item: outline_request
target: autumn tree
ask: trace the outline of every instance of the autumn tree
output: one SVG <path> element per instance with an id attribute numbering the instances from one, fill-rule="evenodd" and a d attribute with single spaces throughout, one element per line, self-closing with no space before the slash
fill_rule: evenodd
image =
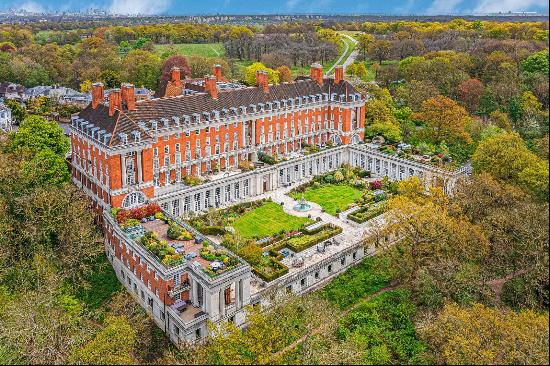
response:
<path id="1" fill-rule="evenodd" d="M 498 305 L 503 304 L 520 308 L 526 307 L 540 309 L 547 307 L 549 275 L 548 270 L 548 239 L 549 235 L 548 202 L 538 202 L 519 188 L 512 185 L 500 182 L 487 173 L 477 174 L 457 186 L 453 201 L 470 221 L 481 228 L 491 244 L 491 252 L 484 258 L 482 266 L 483 277 L 494 293 L 494 303 Z M 507 291 L 510 287 L 514 291 Z"/>
<path id="2" fill-rule="evenodd" d="M 434 322 L 420 329 L 420 334 L 430 348 L 437 364 L 548 364 L 549 360 L 548 342 L 549 326 L 548 312 L 541 314 L 527 310 L 517 313 L 510 311 L 503 311 L 478 304 L 468 307 L 460 307 L 454 304 L 447 304 Z"/>
<path id="3" fill-rule="evenodd" d="M 269 68 L 259 62 L 257 62 L 252 64 L 245 69 L 245 82 L 249 85 L 256 85 L 256 72 L 262 70 L 268 72 L 268 83 L 275 84 L 279 83 L 279 75 L 277 71 Z"/>
<path id="4" fill-rule="evenodd" d="M 480 142 L 472 158 L 472 164 L 475 172 L 486 172 L 490 174 L 498 180 L 509 183 L 518 184 L 536 196 L 542 199 L 548 199 L 548 164 L 528 149 L 525 143 L 517 133 L 501 133 L 486 139 Z"/>
<path id="5" fill-rule="evenodd" d="M 161 64 L 160 58 L 156 55 L 150 52 L 142 50 L 131 50 L 124 60 L 124 79 L 136 85 L 136 87 L 145 87 L 154 90 L 157 86 L 158 81 L 161 74 L 160 70 Z"/>
<path id="6" fill-rule="evenodd" d="M 385 221 L 389 224 L 379 228 L 374 238 L 386 240 L 378 242 L 379 248 L 387 248 L 386 253 L 402 285 L 410 289 L 422 304 L 431 307 L 439 307 L 445 299 L 464 302 L 487 297 L 486 290 L 480 285 L 472 286 L 472 283 L 481 283 L 479 267 L 476 265 L 488 254 L 489 242 L 479 227 L 469 222 L 467 218 L 450 209 L 447 199 L 440 188 L 431 188 L 430 195 L 422 194 L 422 185 L 418 178 L 414 178 L 409 182 L 400 183 L 400 189 L 404 194 L 391 199 L 388 204 L 388 209 Z"/>
<path id="7" fill-rule="evenodd" d="M 435 144 L 439 144 L 443 142 L 451 143 L 458 142 L 471 143 L 471 137 L 467 131 L 467 127 L 471 120 L 467 111 L 453 100 L 443 96 L 437 96 L 423 102 L 420 111 L 413 114 L 412 118 L 422 122 L 425 126 L 420 134 L 428 141 Z"/>
<path id="8" fill-rule="evenodd" d="M 396 98 L 403 102 L 414 111 L 416 112 L 420 110 L 423 102 L 440 94 L 436 86 L 430 81 L 424 81 L 412 80 L 403 85 L 398 87 L 395 92 Z"/>
<path id="9" fill-rule="evenodd" d="M 191 56 L 187 58 L 187 63 L 191 72 L 190 75 L 185 74 L 185 76 L 189 76 L 193 78 L 203 78 L 207 75 L 212 74 L 212 66 L 219 64 L 222 68 L 222 75 L 228 79 L 231 79 L 232 74 L 232 70 L 230 64 L 223 58 L 210 58 L 199 56 Z"/>
<path id="10" fill-rule="evenodd" d="M 484 93 L 484 86 L 482 82 L 477 79 L 468 79 L 458 84 L 458 95 L 460 99 L 464 104 L 467 109 L 470 113 L 474 113 L 478 110 L 480 101 Z"/>
<path id="11" fill-rule="evenodd" d="M 291 71 L 286 65 L 284 65 L 279 67 L 275 70 L 279 73 L 280 82 L 291 82 L 293 79 Z"/>

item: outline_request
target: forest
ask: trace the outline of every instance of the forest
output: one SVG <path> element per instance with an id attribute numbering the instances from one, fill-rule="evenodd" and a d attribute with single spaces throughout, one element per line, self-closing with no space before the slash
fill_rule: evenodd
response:
<path id="1" fill-rule="evenodd" d="M 0 363 L 173 364 L 549 364 L 549 332 L 548 79 L 548 22 L 496 22 L 455 19 L 448 22 L 290 23 L 262 27 L 173 24 L 122 27 L 108 26 L 48 32 L 29 26 L 1 26 L 0 31 L 0 81 L 14 81 L 30 87 L 41 83 L 66 85 L 86 90 L 91 81 L 102 80 L 111 88 L 125 80 L 154 89 L 162 88 L 171 65 L 183 66 L 185 76 L 201 77 L 215 59 L 155 52 L 155 44 L 198 43 L 223 43 L 225 54 L 216 58 L 230 78 L 246 81 L 256 68 L 271 68 L 270 82 L 289 81 L 291 76 L 282 77 L 281 67 L 301 66 L 324 56 L 329 60 L 342 51 L 341 33 L 356 38 L 357 60 L 347 68 L 348 80 L 369 99 L 366 110 L 366 140 L 383 135 L 388 153 L 400 142 L 410 145 L 442 164 L 442 156 L 452 163 L 472 165 L 473 175 L 459 184 L 453 197 L 432 186 L 428 195 L 417 179 L 398 182 L 399 195 L 389 201 L 391 223 L 364 240 L 366 245 L 377 245 L 380 254 L 347 271 L 316 292 L 301 297 L 287 296 L 266 313 L 250 307 L 246 331 L 225 323 L 205 344 L 175 348 L 122 288 L 103 255 L 102 240 L 87 199 L 71 184 L 64 158 L 70 144 L 57 125 L 31 113 L 22 116 L 18 131 L 0 136 Z M 396 233 L 405 233 L 403 240 L 386 248 L 382 239 Z"/>

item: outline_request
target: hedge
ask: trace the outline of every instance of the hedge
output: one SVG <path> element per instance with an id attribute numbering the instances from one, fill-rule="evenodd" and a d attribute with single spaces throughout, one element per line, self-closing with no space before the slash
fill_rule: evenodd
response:
<path id="1" fill-rule="evenodd" d="M 283 264 L 275 260 L 272 260 L 271 262 L 273 266 L 274 271 L 270 273 L 266 273 L 262 271 L 262 269 L 267 267 L 262 267 L 261 269 L 255 268 L 253 268 L 253 273 L 254 273 L 259 277 L 265 281 L 268 282 L 272 281 L 277 278 L 288 273 L 289 271 L 288 267 L 287 267 Z"/>
<path id="2" fill-rule="evenodd" d="M 224 227 L 220 226 L 202 226 L 204 227 L 200 227 L 200 232 L 205 235 L 223 235 L 227 232 Z"/>
<path id="3" fill-rule="evenodd" d="M 297 253 L 302 251 L 308 248 L 332 237 L 342 232 L 342 228 L 334 226 L 329 225 L 323 227 L 326 229 L 311 235 L 305 235 L 297 237 L 291 238 L 286 241 L 286 246 L 292 250 Z M 327 231 L 327 226 L 330 227 Z"/>
<path id="4" fill-rule="evenodd" d="M 362 208 L 354 212 L 350 213 L 347 217 L 351 220 L 357 223 L 363 223 L 383 213 L 384 209 L 384 205 L 380 205 L 376 206 L 370 205 L 370 206 Z"/>

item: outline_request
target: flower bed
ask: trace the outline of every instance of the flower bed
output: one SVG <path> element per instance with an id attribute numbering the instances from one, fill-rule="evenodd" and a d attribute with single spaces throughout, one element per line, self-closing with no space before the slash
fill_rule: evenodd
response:
<path id="1" fill-rule="evenodd" d="M 148 217 L 154 216 L 161 212 L 160 206 L 156 203 L 152 203 L 150 204 L 128 210 L 123 209 L 119 208 L 115 208 L 111 209 L 111 215 L 116 219 L 117 223 L 122 224 L 131 219 L 136 220 L 141 220 Z"/>
<path id="2" fill-rule="evenodd" d="M 217 250 L 212 247 L 206 242 L 200 252 L 200 257 L 208 261 L 212 262 L 217 261 L 223 263 L 224 266 L 223 271 L 228 270 L 233 268 L 239 265 L 239 260 L 234 257 L 229 255 L 226 251 L 222 250 Z M 208 268 L 202 270 L 207 274 L 212 277 L 218 274 L 220 272 L 219 268 L 217 271 L 212 268 L 212 266 L 208 266 Z"/>
<path id="3" fill-rule="evenodd" d="M 175 253 L 175 249 L 169 246 L 167 242 L 161 241 L 155 233 L 151 231 L 148 231 L 141 237 L 140 242 L 143 246 L 157 257 L 165 266 L 169 267 L 175 265 L 181 264 L 184 259 L 181 254 Z"/>

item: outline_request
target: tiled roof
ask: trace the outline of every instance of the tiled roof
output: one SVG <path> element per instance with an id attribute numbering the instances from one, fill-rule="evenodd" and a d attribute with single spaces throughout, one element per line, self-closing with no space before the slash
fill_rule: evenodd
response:
<path id="1" fill-rule="evenodd" d="M 80 113 L 79 117 L 112 134 L 110 146 L 114 146 L 121 143 L 119 133 L 126 133 L 131 142 L 131 131 L 140 131 L 142 141 L 151 138 L 140 124 L 151 128 L 150 121 L 157 121 L 159 128 L 164 128 L 166 123 L 171 128 L 175 123 L 173 117 L 191 116 L 196 113 L 202 116 L 203 112 L 210 113 L 215 110 L 220 112 L 234 108 L 246 107 L 248 112 L 251 112 L 250 105 L 266 104 L 270 102 L 281 101 L 299 97 L 323 94 L 333 94 L 350 96 L 358 93 L 347 80 L 336 85 L 333 79 L 324 79 L 324 84 L 320 85 L 308 78 L 296 82 L 270 85 L 268 94 L 258 87 L 252 87 L 218 92 L 218 98 L 214 100 L 207 94 L 197 94 L 185 96 L 158 98 L 136 103 L 136 109 L 132 111 L 116 111 L 113 117 L 108 117 L 108 107 L 102 104 L 95 110 L 89 106 Z"/>

